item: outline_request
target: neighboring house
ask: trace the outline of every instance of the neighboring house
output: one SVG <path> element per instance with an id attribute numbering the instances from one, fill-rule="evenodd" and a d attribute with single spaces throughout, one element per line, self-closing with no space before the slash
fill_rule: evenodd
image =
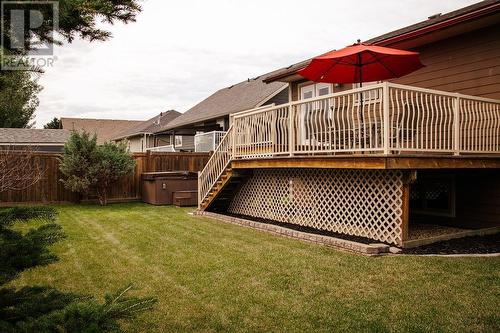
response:
<path id="1" fill-rule="evenodd" d="M 101 144 L 114 138 L 120 133 L 134 126 L 140 125 L 143 121 L 129 120 L 96 119 L 79 118 L 61 118 L 61 124 L 63 129 L 80 132 L 85 131 L 91 134 L 96 134 L 98 144 Z"/>
<path id="2" fill-rule="evenodd" d="M 0 128 L 0 149 L 25 150 L 30 150 L 44 152 L 56 152 L 54 153 L 62 152 L 64 146 L 70 135 L 70 131 L 62 129 L 35 129 L 13 128 Z"/>
<path id="3" fill-rule="evenodd" d="M 138 124 L 131 127 L 117 135 L 112 141 L 118 142 L 122 141 L 127 142 L 130 152 L 144 152 L 152 148 L 169 146 L 174 144 L 174 140 L 171 135 L 155 135 L 154 133 L 181 115 L 182 114 L 174 110 L 169 110 Z"/>
<path id="4" fill-rule="evenodd" d="M 165 134 L 183 137 L 178 141 L 175 147 L 184 150 L 195 150 L 195 135 L 210 132 L 208 142 L 218 142 L 220 135 L 229 128 L 229 115 L 240 111 L 271 104 L 280 104 L 288 102 L 288 83 L 276 82 L 269 84 L 263 82 L 272 73 L 264 75 L 243 81 L 243 82 L 221 89 L 190 109 L 156 132 L 156 134 Z M 213 150 L 213 144 L 211 145 L 200 145 L 204 151 Z M 206 141 L 207 135 L 200 137 L 200 141 Z"/>
<path id="5" fill-rule="evenodd" d="M 233 117 L 232 126 L 199 177 L 199 210 L 234 214 L 356 236 L 408 247 L 435 241 L 445 234 L 464 235 L 482 227 L 494 233 L 500 228 L 500 14 L 500 1 L 485 1 L 370 39 L 365 43 L 419 51 L 425 67 L 409 75 L 390 82 L 364 84 L 362 89 L 351 86 L 308 82 L 296 73 L 311 61 L 306 60 L 268 75 L 264 81 L 273 85 L 279 82 L 290 85 L 291 102 L 270 108 L 249 110 Z"/>

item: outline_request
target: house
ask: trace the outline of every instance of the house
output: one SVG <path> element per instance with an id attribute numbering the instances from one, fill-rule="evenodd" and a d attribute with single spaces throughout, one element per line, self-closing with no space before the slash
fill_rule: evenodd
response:
<path id="1" fill-rule="evenodd" d="M 14 128 L 0 128 L 0 149 L 23 150 L 27 150 L 43 152 L 56 153 L 62 152 L 64 146 L 70 135 L 70 131 L 62 129 L 36 129 Z"/>
<path id="2" fill-rule="evenodd" d="M 500 1 L 485 1 L 442 15 L 435 15 L 425 21 L 370 39 L 366 43 L 420 52 L 425 67 L 404 77 L 386 82 L 369 82 L 359 89 L 356 85 L 315 83 L 303 79 L 297 72 L 308 64 L 310 59 L 274 72 L 262 81 L 270 84 L 289 84 L 291 100 L 287 103 L 271 107 L 247 110 L 233 115 L 226 134 L 199 177 L 199 210 L 224 214 L 233 214 L 355 236 L 405 247 L 417 246 L 442 239 L 487 232 L 497 232 L 500 228 L 500 37 Z"/>
<path id="3" fill-rule="evenodd" d="M 182 140 L 177 142 L 176 147 L 184 150 L 209 151 L 214 150 L 218 143 L 220 138 L 229 127 L 229 115 L 245 110 L 272 104 L 280 104 L 288 102 L 288 84 L 281 82 L 275 82 L 267 84 L 263 81 L 273 73 L 262 75 L 219 90 L 184 113 L 157 131 L 155 134 L 170 135 L 177 137 L 182 136 Z M 196 142 L 197 149 L 195 149 L 195 138 Z"/>
<path id="4" fill-rule="evenodd" d="M 94 134 L 96 135 L 98 144 L 101 144 L 114 138 L 120 133 L 134 126 L 137 126 L 144 121 L 130 120 L 99 119 L 81 118 L 63 118 L 61 120 L 61 125 L 63 129 L 80 132 L 85 131 L 93 135 Z"/>
<path id="5" fill-rule="evenodd" d="M 161 147 L 169 147 L 169 150 L 174 150 L 173 146 L 175 142 L 170 135 L 160 135 L 162 134 L 155 135 L 154 133 L 181 115 L 182 114 L 174 110 L 169 110 L 153 117 L 150 119 L 128 128 L 114 137 L 112 141 L 119 142 L 127 142 L 130 152 L 145 152 L 146 150 L 156 148 L 157 151 Z"/>

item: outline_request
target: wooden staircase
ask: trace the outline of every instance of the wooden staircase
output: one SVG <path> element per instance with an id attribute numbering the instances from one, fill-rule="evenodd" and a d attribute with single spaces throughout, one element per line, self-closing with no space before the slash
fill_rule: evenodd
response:
<path id="1" fill-rule="evenodd" d="M 203 211 L 208 209 L 219 212 L 226 211 L 235 192 L 252 172 L 246 171 L 237 171 L 232 169 L 230 165 L 226 167 L 221 175 L 206 197 L 202 201 L 199 206 L 199 209 Z"/>

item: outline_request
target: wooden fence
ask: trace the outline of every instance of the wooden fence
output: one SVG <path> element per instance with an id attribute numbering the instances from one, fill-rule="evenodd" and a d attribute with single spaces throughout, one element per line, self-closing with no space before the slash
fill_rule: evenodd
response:
<path id="1" fill-rule="evenodd" d="M 166 171 L 191 171 L 196 172 L 202 170 L 209 158 L 209 153 L 182 153 L 156 152 L 154 153 L 134 153 L 133 155 L 136 162 L 135 170 L 133 175 L 126 177 L 117 183 L 110 189 L 109 198 L 109 202 L 118 202 L 135 201 L 141 199 L 141 175 L 143 172 Z M 32 186 L 23 190 L 0 192 L 0 205 L 4 206 L 7 205 L 23 203 L 57 203 L 74 202 L 78 200 L 78 195 L 64 188 L 60 180 L 63 176 L 59 170 L 59 154 L 45 153 L 36 153 L 35 157 L 41 167 L 44 171 L 42 179 Z M 95 195 L 90 195 L 88 197 L 84 197 L 82 201 L 96 201 Z"/>

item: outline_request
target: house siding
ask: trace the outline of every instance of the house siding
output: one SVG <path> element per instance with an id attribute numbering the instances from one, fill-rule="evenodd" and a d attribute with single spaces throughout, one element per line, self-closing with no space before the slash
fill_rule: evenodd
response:
<path id="1" fill-rule="evenodd" d="M 182 145 L 180 146 L 175 146 L 176 150 L 190 150 L 194 151 L 195 146 L 194 145 L 194 136 L 182 136 Z"/>
<path id="2" fill-rule="evenodd" d="M 489 98 L 500 99 L 500 24 L 467 33 L 423 46 L 416 49 L 420 54 L 421 61 L 426 67 L 392 82 L 419 87 L 460 93 Z"/>

